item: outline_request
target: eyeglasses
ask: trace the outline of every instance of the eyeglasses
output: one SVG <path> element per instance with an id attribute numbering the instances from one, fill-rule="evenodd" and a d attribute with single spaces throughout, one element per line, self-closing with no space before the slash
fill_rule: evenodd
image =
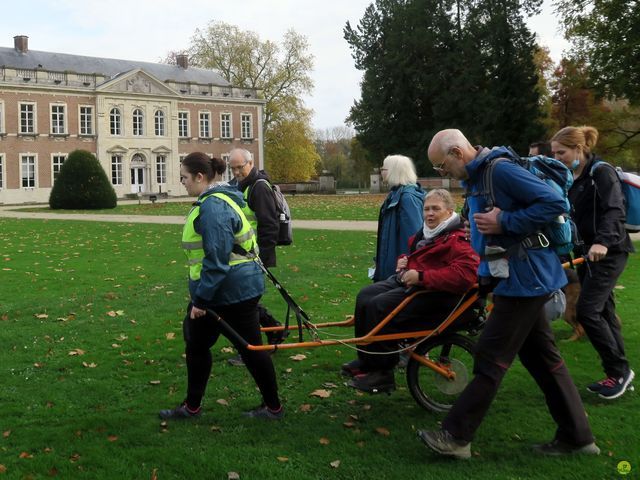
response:
<path id="1" fill-rule="evenodd" d="M 448 157 L 452 154 L 452 150 L 449 150 L 444 157 L 444 160 L 437 166 L 432 164 L 434 171 L 440 175 L 442 175 L 446 172 L 444 168 L 444 166 L 446 162 Z"/>
<path id="2" fill-rule="evenodd" d="M 244 163 L 238 166 L 230 166 L 230 170 L 233 172 L 234 171 L 241 171 L 248 163 L 248 161 L 245 161 Z"/>

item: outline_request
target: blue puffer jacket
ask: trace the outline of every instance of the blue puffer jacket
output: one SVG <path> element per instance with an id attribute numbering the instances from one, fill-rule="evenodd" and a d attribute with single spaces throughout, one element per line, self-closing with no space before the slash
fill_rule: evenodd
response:
<path id="1" fill-rule="evenodd" d="M 229 256 L 234 244 L 234 232 L 240 231 L 242 224 L 241 219 L 224 200 L 212 196 L 206 199 L 200 207 L 200 214 L 194 223 L 195 229 L 203 238 L 203 247 L 205 252 L 200 279 L 196 281 L 189 280 L 189 289 L 192 302 L 197 308 L 214 307 L 220 305 L 230 305 L 262 295 L 264 291 L 264 276 L 258 265 L 252 261 L 229 266 Z M 224 193 L 242 208 L 244 204 L 242 193 L 234 187 L 224 183 L 202 193 L 200 198 L 212 192 Z"/>
<path id="2" fill-rule="evenodd" d="M 425 193 L 418 184 L 411 185 L 397 186 L 392 188 L 382 205 L 379 214 L 377 240 L 377 248 L 375 260 L 376 264 L 376 269 L 373 281 L 384 280 L 395 273 L 398 256 L 408 253 L 408 239 L 423 226 L 423 204 Z"/>
<path id="3" fill-rule="evenodd" d="M 483 184 L 484 167 L 490 159 L 502 157 L 510 158 L 505 147 L 495 147 L 491 150 L 482 147 L 475 159 L 465 166 L 469 177 L 464 183 L 468 191 L 469 216 L 472 248 L 483 256 L 487 244 L 498 245 L 506 248 L 523 238 L 536 232 L 543 226 L 563 213 L 563 200 L 561 196 L 541 180 L 524 168 L 512 162 L 498 162 L 493 170 L 493 187 L 496 204 L 502 211 L 499 218 L 504 234 L 496 236 L 485 236 L 479 232 L 473 219 L 473 213 L 483 213 L 487 204 Z M 525 256 L 511 255 L 509 259 L 509 277 L 500 281 L 494 289 L 494 294 L 512 297 L 531 297 L 550 293 L 564 286 L 567 281 L 558 257 L 549 247 L 540 249 L 528 249 Z M 478 273 L 483 277 L 490 276 L 487 262 L 483 260 L 480 265 Z"/>

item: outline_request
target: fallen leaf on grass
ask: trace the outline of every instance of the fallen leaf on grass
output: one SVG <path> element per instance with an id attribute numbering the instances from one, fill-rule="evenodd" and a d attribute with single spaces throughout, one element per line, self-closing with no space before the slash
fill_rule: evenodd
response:
<path id="1" fill-rule="evenodd" d="M 37 362 L 33 364 L 35 368 L 41 368 L 45 365 L 44 364 Z"/>
<path id="2" fill-rule="evenodd" d="M 114 442 L 118 440 L 118 436 L 114 435 L 109 435 L 107 438 L 108 441 L 110 442 Z"/>
<path id="3" fill-rule="evenodd" d="M 331 393 L 331 391 L 323 389 L 317 389 L 310 394 L 310 396 L 315 396 L 321 398 L 326 398 L 330 397 Z"/>
<path id="4" fill-rule="evenodd" d="M 286 369 L 285 370 L 286 373 L 291 373 L 293 371 L 292 368 L 288 368 Z"/>
<path id="5" fill-rule="evenodd" d="M 343 426 L 347 428 L 351 428 L 355 427 L 355 424 L 353 422 L 347 421 L 343 423 Z"/>
<path id="6" fill-rule="evenodd" d="M 279 457 L 276 457 L 278 461 L 283 462 L 288 462 L 290 458 L 282 456 L 277 456 Z"/>
<path id="7" fill-rule="evenodd" d="M 151 476 L 151 480 L 158 480 L 157 472 L 157 468 L 154 468 L 152 471 Z"/>
<path id="8" fill-rule="evenodd" d="M 222 432 L 222 428 L 220 426 L 214 425 L 212 427 L 211 425 L 210 431 L 219 433 Z"/>
<path id="9" fill-rule="evenodd" d="M 107 312 L 106 315 L 110 316 L 111 317 L 115 317 L 117 316 L 116 312 L 112 310 L 112 311 Z"/>
<path id="10" fill-rule="evenodd" d="M 302 354 L 297 354 L 295 355 L 289 357 L 289 358 L 295 361 L 301 361 L 306 359 L 307 358 L 306 355 Z"/>
<path id="11" fill-rule="evenodd" d="M 44 313 L 40 313 L 38 314 L 34 314 L 34 317 L 40 319 L 44 319 L 48 318 L 48 314 Z"/>
<path id="12" fill-rule="evenodd" d="M 307 412 L 311 411 L 312 407 L 310 404 L 302 404 L 299 408 L 298 410 L 301 412 Z"/>
<path id="13" fill-rule="evenodd" d="M 225 399 L 217 399 L 216 402 L 217 403 L 224 406 L 229 406 L 229 404 L 227 400 Z"/>
<path id="14" fill-rule="evenodd" d="M 173 332 L 169 332 L 165 334 L 166 339 L 169 340 L 174 340 L 175 338 L 175 333 Z"/>
<path id="15" fill-rule="evenodd" d="M 388 436 L 390 435 L 390 431 L 387 428 L 383 427 L 378 427 L 375 429 L 377 433 L 384 436 Z"/>
<path id="16" fill-rule="evenodd" d="M 24 459 L 28 459 L 33 458 L 33 455 L 28 453 L 29 452 L 21 452 L 19 456 L 19 458 Z"/>
<path id="17" fill-rule="evenodd" d="M 4 465 L 0 464 L 0 473 L 6 473 L 7 469 Z"/>
<path id="18" fill-rule="evenodd" d="M 334 383 L 330 382 L 326 382 L 322 384 L 323 387 L 328 388 L 337 388 L 337 385 Z"/>
<path id="19" fill-rule="evenodd" d="M 238 480 L 240 479 L 240 475 L 236 472 L 227 472 L 228 478 L 228 480 Z"/>
<path id="20" fill-rule="evenodd" d="M 69 458 L 69 460 L 73 463 L 77 462 L 80 458 L 80 455 L 77 453 L 73 453 Z"/>
<path id="21" fill-rule="evenodd" d="M 331 442 L 330 441 L 329 439 L 325 437 L 321 437 L 319 440 L 319 443 L 323 445 L 327 445 Z"/>
<path id="22" fill-rule="evenodd" d="M 234 351 L 234 349 L 230 347 L 223 347 L 221 350 L 222 353 L 233 353 Z"/>
<path id="23" fill-rule="evenodd" d="M 148 384 L 154 385 L 158 385 L 162 382 L 159 380 L 152 380 L 148 382 L 150 383 Z"/>
<path id="24" fill-rule="evenodd" d="M 7 438 L 11 435 L 12 431 L 11 430 L 7 430 L 3 432 L 3 437 L 6 438 Z"/>
<path id="25" fill-rule="evenodd" d="M 97 366 L 97 364 L 92 362 L 93 363 L 82 362 L 83 367 L 88 368 L 96 368 Z"/>
<path id="26" fill-rule="evenodd" d="M 335 469 L 336 469 L 340 466 L 341 462 L 340 460 L 336 460 L 332 462 L 330 462 L 330 466 Z"/>
<path id="27" fill-rule="evenodd" d="M 84 355 L 86 352 L 84 350 L 80 349 L 74 349 L 70 351 L 69 351 L 68 355 L 71 356 L 77 356 Z"/>

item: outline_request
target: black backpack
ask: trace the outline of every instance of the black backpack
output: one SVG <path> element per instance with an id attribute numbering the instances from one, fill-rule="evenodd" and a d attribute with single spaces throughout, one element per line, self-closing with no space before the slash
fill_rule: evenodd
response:
<path id="1" fill-rule="evenodd" d="M 264 182 L 271 187 L 270 188 L 274 195 L 279 222 L 279 229 L 277 241 L 277 245 L 282 246 L 291 245 L 293 241 L 292 226 L 290 209 L 284 196 L 277 185 L 272 184 L 264 178 L 256 179 L 254 185 L 259 182 Z"/>

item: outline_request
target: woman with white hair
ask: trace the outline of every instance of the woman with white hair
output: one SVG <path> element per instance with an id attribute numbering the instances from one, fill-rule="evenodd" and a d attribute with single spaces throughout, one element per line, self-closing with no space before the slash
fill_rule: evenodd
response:
<path id="1" fill-rule="evenodd" d="M 422 215 L 423 202 L 425 193 L 417 183 L 417 177 L 413 161 L 408 157 L 400 155 L 391 155 L 386 157 L 380 170 L 383 180 L 390 188 L 390 192 L 380 208 L 378 223 L 377 242 L 375 261 L 375 271 L 373 277 L 374 282 L 384 280 L 396 273 L 396 260 L 402 254 L 408 253 L 408 240 L 421 226 L 423 222 Z"/>

